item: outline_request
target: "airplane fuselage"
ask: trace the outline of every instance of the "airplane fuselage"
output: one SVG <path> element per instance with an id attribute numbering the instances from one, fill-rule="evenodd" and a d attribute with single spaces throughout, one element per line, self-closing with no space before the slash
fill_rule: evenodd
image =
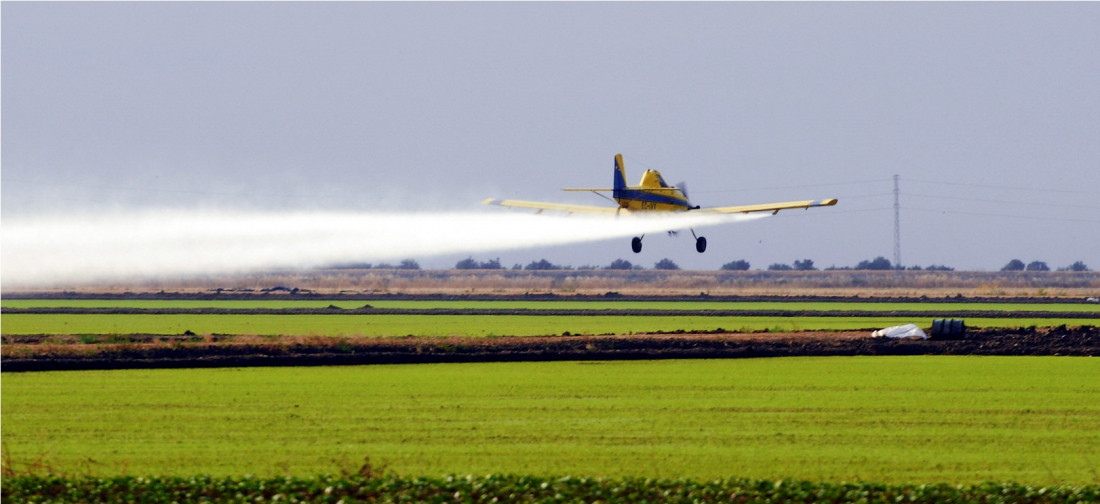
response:
<path id="1" fill-rule="evenodd" d="M 622 209 L 646 211 L 685 211 L 694 208 L 687 203 L 685 199 L 678 200 L 678 199 L 669 195 L 649 193 L 638 190 L 624 190 L 621 194 L 615 197 L 616 201 Z"/>
<path id="2" fill-rule="evenodd" d="M 617 155 L 615 162 L 614 185 L 612 195 L 621 209 L 648 211 L 683 211 L 698 208 L 691 205 L 682 187 L 669 186 L 657 170 L 646 170 L 637 186 L 628 186 L 625 182 L 625 172 L 622 161 L 621 155 Z"/>

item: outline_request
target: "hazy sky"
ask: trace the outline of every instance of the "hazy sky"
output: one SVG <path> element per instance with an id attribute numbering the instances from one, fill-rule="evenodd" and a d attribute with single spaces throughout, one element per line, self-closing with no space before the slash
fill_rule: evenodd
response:
<path id="1" fill-rule="evenodd" d="M 606 265 L 618 257 L 649 267 L 666 256 L 686 268 L 716 269 L 725 262 L 746 258 L 755 268 L 809 258 L 819 267 L 854 265 L 863 259 L 893 256 L 893 175 L 900 175 L 902 264 L 995 270 L 1014 258 L 1046 261 L 1053 269 L 1079 261 L 1100 268 L 1100 3 L 101 3 L 2 3 L 2 219 L 47 213 L 196 209 L 508 212 L 479 205 L 487 196 L 602 204 L 594 194 L 560 192 L 562 186 L 609 186 L 613 155 L 623 152 L 630 183 L 646 168 L 659 169 L 669 182 L 687 181 L 693 203 L 710 206 L 838 197 L 839 205 L 704 229 L 711 247 L 697 255 L 690 238 L 647 235 L 643 254 L 632 254 L 628 239 L 478 255 L 510 265 L 544 258 L 569 265 Z M 423 267 L 449 267 L 466 255 L 417 258 Z"/>

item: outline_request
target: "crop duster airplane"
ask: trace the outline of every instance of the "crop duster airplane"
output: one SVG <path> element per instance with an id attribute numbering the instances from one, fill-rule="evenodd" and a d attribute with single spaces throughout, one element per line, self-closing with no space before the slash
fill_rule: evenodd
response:
<path id="1" fill-rule="evenodd" d="M 482 203 L 508 207 L 581 213 L 616 215 L 646 212 L 686 212 L 716 214 L 728 214 L 764 212 L 777 213 L 781 210 L 835 205 L 838 199 L 810 200 L 735 206 L 701 208 L 690 203 L 687 196 L 686 186 L 682 183 L 677 186 L 669 186 L 658 171 L 646 169 L 638 186 L 627 186 L 622 155 L 618 154 L 614 157 L 613 189 L 593 188 L 565 188 L 564 191 L 589 191 L 615 202 L 617 207 L 579 205 L 492 198 L 486 199 Z M 691 233 L 696 239 L 696 250 L 700 253 L 705 252 L 707 243 L 705 237 L 696 235 L 692 228 Z M 641 252 L 643 236 L 632 238 L 632 251 L 637 253 Z M 611 192 L 611 199 L 600 193 Z"/>

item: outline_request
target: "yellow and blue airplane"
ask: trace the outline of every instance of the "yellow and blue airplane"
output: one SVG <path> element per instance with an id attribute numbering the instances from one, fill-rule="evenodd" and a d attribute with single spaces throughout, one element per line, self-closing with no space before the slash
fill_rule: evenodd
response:
<path id="1" fill-rule="evenodd" d="M 509 207 L 568 212 L 619 215 L 640 212 L 690 212 L 720 214 L 767 212 L 778 213 L 779 210 L 837 205 L 837 199 L 810 200 L 735 206 L 701 208 L 691 204 L 687 197 L 685 185 L 669 186 L 658 171 L 646 169 L 638 186 L 629 186 L 626 181 L 623 159 L 621 154 L 617 154 L 614 159 L 613 188 L 565 188 L 564 191 L 589 191 L 615 202 L 617 207 L 608 207 L 488 198 L 482 203 Z M 700 253 L 705 252 L 707 243 L 705 237 L 698 236 L 691 230 L 696 240 L 696 250 Z M 632 251 L 637 253 L 641 252 L 643 236 L 632 238 Z M 600 193 L 611 192 L 611 199 Z"/>

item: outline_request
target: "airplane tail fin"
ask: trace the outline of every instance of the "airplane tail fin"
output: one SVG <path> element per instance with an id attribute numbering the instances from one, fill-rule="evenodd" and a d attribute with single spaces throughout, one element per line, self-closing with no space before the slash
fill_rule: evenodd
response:
<path id="1" fill-rule="evenodd" d="M 618 197 L 620 191 L 625 190 L 628 186 L 626 180 L 622 154 L 616 154 L 614 161 L 615 164 L 613 176 L 613 197 Z"/>

